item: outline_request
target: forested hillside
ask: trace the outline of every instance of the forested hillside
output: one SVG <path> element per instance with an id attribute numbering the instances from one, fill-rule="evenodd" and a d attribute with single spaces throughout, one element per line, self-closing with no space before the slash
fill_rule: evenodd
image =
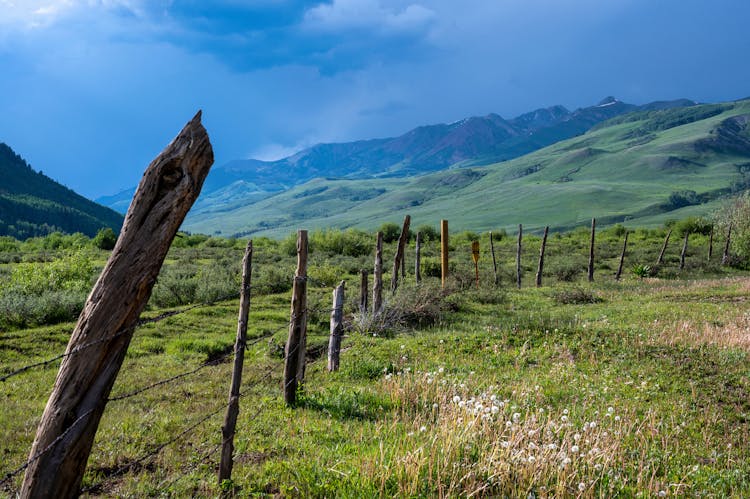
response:
<path id="1" fill-rule="evenodd" d="M 122 224 L 123 217 L 115 211 L 92 202 L 46 176 L 41 172 L 36 172 L 17 154 L 6 144 L 0 142 L 0 222 L 0 236 L 7 235 L 21 239 L 48 234 L 55 231 L 71 233 L 80 232 L 92 237 L 100 228 L 109 227 L 118 232 Z"/>

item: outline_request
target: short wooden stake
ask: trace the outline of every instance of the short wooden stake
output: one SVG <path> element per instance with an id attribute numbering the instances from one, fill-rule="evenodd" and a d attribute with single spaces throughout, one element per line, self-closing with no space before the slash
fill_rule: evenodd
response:
<path id="1" fill-rule="evenodd" d="M 542 283 L 543 268 L 544 264 L 544 259 L 546 246 L 548 235 L 549 226 L 545 226 L 543 237 L 541 244 L 539 257 L 538 270 L 536 276 L 536 287 L 541 287 Z"/>
<path id="2" fill-rule="evenodd" d="M 688 245 L 689 231 L 686 231 L 683 245 L 680 258 L 680 262 L 679 269 L 683 270 L 685 265 L 685 261 L 686 253 Z"/>
<path id="3" fill-rule="evenodd" d="M 588 272 L 588 281 L 593 283 L 594 277 L 594 263 L 595 241 L 596 222 L 595 218 L 592 218 L 591 226 L 590 249 L 589 253 Z"/>
<path id="4" fill-rule="evenodd" d="M 517 249 L 516 256 L 516 272 L 517 288 L 521 289 L 522 277 L 521 256 L 522 252 L 522 234 L 523 230 L 522 228 L 522 224 L 519 224 L 518 229 Z"/>
<path id="5" fill-rule="evenodd" d="M 397 290 L 399 278 L 399 269 L 402 268 L 404 257 L 405 247 L 408 239 L 410 220 L 410 215 L 405 215 L 401 233 L 398 242 L 396 254 L 394 258 L 394 262 L 391 280 L 391 291 L 394 292 Z"/>
<path id="6" fill-rule="evenodd" d="M 661 265 L 663 262 L 664 255 L 672 232 L 672 228 L 671 230 L 670 228 L 666 235 L 663 245 L 659 254 L 656 263 L 657 265 Z"/>
<path id="7" fill-rule="evenodd" d="M 724 247 L 721 264 L 726 265 L 729 260 L 729 251 L 731 239 L 732 225 L 731 223 L 728 228 L 727 235 Z"/>
<path id="8" fill-rule="evenodd" d="M 307 306 L 306 302 L 308 245 L 308 234 L 306 230 L 299 230 L 297 240 L 297 268 L 294 278 L 291 307 L 289 334 L 285 349 L 284 388 L 284 397 L 287 405 L 295 405 L 297 392 L 304 379 L 306 347 Z"/>
<path id="9" fill-rule="evenodd" d="M 222 445 L 221 458 L 218 477 L 219 485 L 225 480 L 231 479 L 233 464 L 233 443 L 237 418 L 239 413 L 240 390 L 247 334 L 248 318 L 250 306 L 250 291 L 251 281 L 253 244 L 251 239 L 247 245 L 242 264 L 242 279 L 238 322 L 234 353 L 234 363 L 228 405 L 222 429 Z"/>
<path id="10" fill-rule="evenodd" d="M 492 231 L 489 232 L 490 246 L 491 252 L 493 265 L 494 277 L 494 283 L 497 287 L 499 281 L 498 276 L 496 257 L 495 254 L 493 236 Z"/>
<path id="11" fill-rule="evenodd" d="M 382 256 L 383 248 L 383 232 L 377 232 L 376 239 L 376 250 L 374 266 L 373 300 L 373 315 L 379 314 L 382 310 L 382 299 L 383 281 L 382 277 L 383 273 L 383 260 Z"/>
<path id="12" fill-rule="evenodd" d="M 368 272 L 365 268 L 361 270 L 360 289 L 360 299 L 359 308 L 360 314 L 364 316 L 367 312 L 368 308 L 368 297 L 369 293 Z"/>
<path id="13" fill-rule="evenodd" d="M 416 236 L 415 249 L 415 281 L 418 285 L 421 281 L 421 232 L 417 232 Z"/>
<path id="14" fill-rule="evenodd" d="M 330 319 L 330 332 L 328 352 L 328 372 L 338 371 L 342 337 L 343 331 L 343 318 L 344 292 L 345 282 L 343 281 L 333 290 L 333 304 Z"/>
<path id="15" fill-rule="evenodd" d="M 620 258 L 617 272 L 616 273 L 615 280 L 620 280 L 622 274 L 625 256 L 627 247 L 628 239 L 629 232 L 626 230 L 624 237 L 624 241 Z"/>
<path id="16" fill-rule="evenodd" d="M 449 241 L 448 220 L 441 220 L 441 286 L 445 289 L 449 270 Z"/>

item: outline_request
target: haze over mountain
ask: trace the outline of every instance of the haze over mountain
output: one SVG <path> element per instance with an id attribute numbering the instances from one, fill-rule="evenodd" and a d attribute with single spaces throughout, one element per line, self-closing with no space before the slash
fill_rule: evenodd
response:
<path id="1" fill-rule="evenodd" d="M 416 223 L 436 224 L 442 217 L 451 220 L 454 228 L 481 230 L 514 226 L 519 223 L 534 229 L 548 225 L 559 229 L 586 223 L 594 216 L 603 223 L 629 222 L 634 225 L 656 225 L 668 218 L 708 214 L 727 196 L 750 187 L 750 99 L 735 102 L 677 107 L 659 102 L 627 114 L 619 114 L 582 134 L 514 159 L 487 166 L 456 167 L 409 177 L 391 175 L 365 179 L 334 179 L 322 176 L 267 198 L 237 206 L 228 203 L 211 208 L 204 206 L 190 214 L 184 226 L 187 230 L 223 235 L 260 235 L 283 236 L 298 228 L 355 227 L 372 229 L 387 221 L 399 221 L 408 212 Z M 446 137 L 474 119 L 438 127 Z M 609 100 L 593 108 L 602 112 L 625 105 Z M 552 113 L 538 113 L 542 122 Z M 460 164 L 470 164 L 465 158 Z"/>
<path id="2" fill-rule="evenodd" d="M 59 231 L 68 233 L 81 232 L 89 236 L 94 236 L 100 228 L 109 227 L 118 232 L 123 222 L 123 216 L 113 210 L 90 201 L 51 179 L 41 172 L 36 172 L 17 154 L 7 145 L 0 142 L 0 208 L 0 236 L 8 235 L 21 239 L 36 236 L 42 236 L 54 231 Z"/>
<path id="3" fill-rule="evenodd" d="M 441 170 L 449 167 L 488 164 L 514 158 L 562 140 L 582 134 L 596 124 L 621 114 L 639 110 L 653 110 L 694 105 L 695 102 L 685 99 L 655 102 L 640 106 L 625 103 L 608 96 L 596 105 L 571 111 L 560 105 L 539 109 L 508 120 L 494 113 L 481 117 L 471 117 L 453 123 L 421 126 L 395 138 L 372 139 L 346 143 L 319 144 L 277 161 L 236 160 L 212 169 L 204 185 L 202 194 L 191 213 L 222 210 L 262 199 L 318 177 L 356 179 L 411 176 Z M 98 202 L 125 212 L 135 189 L 127 189 L 116 195 L 97 198 Z"/>

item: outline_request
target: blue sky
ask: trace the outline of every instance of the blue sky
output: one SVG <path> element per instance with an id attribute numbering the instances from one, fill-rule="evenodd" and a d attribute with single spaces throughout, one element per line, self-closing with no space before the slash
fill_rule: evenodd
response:
<path id="1" fill-rule="evenodd" d="M 202 109 L 218 164 L 239 158 L 275 159 L 312 144 L 398 135 L 418 125 L 443 122 L 495 112 L 509 118 L 533 109 L 561 103 L 570 109 L 590 105 L 610 94 L 633 104 L 682 97 L 709 102 L 750 97 L 749 35 L 750 2 L 744 0 L 291 0 L 0 0 L 0 137 L 39 170 L 88 197 L 96 197 L 136 185 L 146 166 L 198 109 Z"/>

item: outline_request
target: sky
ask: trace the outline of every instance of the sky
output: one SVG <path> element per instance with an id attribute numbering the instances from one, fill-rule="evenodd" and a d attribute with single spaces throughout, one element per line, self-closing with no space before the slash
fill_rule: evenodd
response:
<path id="1" fill-rule="evenodd" d="M 508 119 L 534 109 L 560 104 L 572 109 L 592 105 L 609 95 L 633 104 L 684 97 L 707 103 L 750 97 L 750 38 L 747 34 L 750 6 L 747 0 L 203 0 L 0 0 L 0 137 L 36 169 L 91 199 L 135 186 L 149 163 L 200 108 L 215 151 L 216 165 L 243 158 L 277 159 L 317 143 L 397 136 L 419 125 L 452 122 L 466 117 L 496 113 Z"/>

